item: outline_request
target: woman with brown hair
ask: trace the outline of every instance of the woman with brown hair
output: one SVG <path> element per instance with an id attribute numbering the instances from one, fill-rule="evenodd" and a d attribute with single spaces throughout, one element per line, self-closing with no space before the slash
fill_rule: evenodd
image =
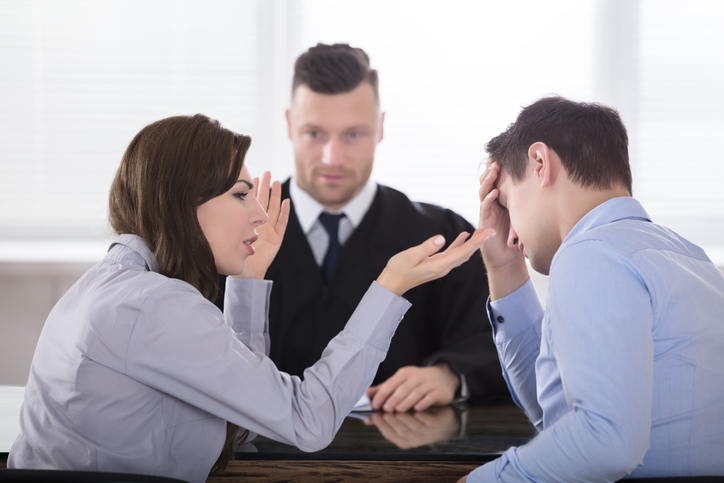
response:
<path id="1" fill-rule="evenodd" d="M 329 344 L 320 361 L 306 371 L 303 380 L 278 371 L 267 355 L 269 347 L 266 319 L 271 283 L 262 279 L 281 242 L 289 214 L 288 202 L 281 203 L 279 182 L 270 185 L 269 172 L 260 180 L 252 179 L 243 162 L 251 138 L 232 132 L 203 115 L 171 117 L 151 124 L 136 135 L 124 155 L 110 192 L 110 223 L 119 236 L 103 260 L 83 276 L 58 303 L 47 318 L 36 349 L 20 417 L 21 433 L 10 451 L 7 467 L 125 472 L 168 476 L 203 482 L 211 470 L 220 471 L 226 466 L 235 440 L 256 433 L 312 452 L 328 445 L 344 419 L 371 382 L 396 327 L 410 305 L 400 296 L 411 287 L 441 277 L 468 258 L 491 232 L 478 231 L 466 242 L 464 233 L 444 252 L 433 256 L 445 242 L 437 236 L 394 257 L 360 303 L 344 330 Z M 215 306 L 218 273 L 230 275 L 225 294 L 225 314 Z"/>

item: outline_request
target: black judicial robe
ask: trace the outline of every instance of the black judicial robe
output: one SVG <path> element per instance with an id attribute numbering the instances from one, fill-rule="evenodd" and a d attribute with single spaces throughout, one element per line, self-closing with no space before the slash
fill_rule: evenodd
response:
<path id="1" fill-rule="evenodd" d="M 451 211 L 434 205 L 412 202 L 399 191 L 380 185 L 370 208 L 359 225 L 341 249 L 329 286 L 325 286 L 320 268 L 315 261 L 310 247 L 292 206 L 289 223 L 279 252 L 267 272 L 266 278 L 273 281 L 269 314 L 271 347 L 270 356 L 280 370 L 303 377 L 303 371 L 318 360 L 329 341 L 340 332 L 372 282 L 377 278 L 392 256 L 437 234 L 443 234 L 449 244 L 462 231 L 472 232 L 474 228 L 460 216 Z M 480 254 L 476 252 L 471 259 L 440 280 L 429 282 L 407 292 L 403 295 L 412 305 L 397 330 L 386 358 L 379 367 L 374 383 L 381 383 L 394 374 L 398 368 L 408 365 L 424 366 L 439 361 L 447 362 L 459 375 L 464 373 L 473 401 L 508 395 L 485 309 L 488 292 L 487 279 Z M 282 199 L 289 198 L 289 179 L 282 185 Z"/>

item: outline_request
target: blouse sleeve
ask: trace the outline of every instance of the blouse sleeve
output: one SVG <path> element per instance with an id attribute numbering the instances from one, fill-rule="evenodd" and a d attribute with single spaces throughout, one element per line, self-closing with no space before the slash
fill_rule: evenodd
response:
<path id="1" fill-rule="evenodd" d="M 268 316 L 270 296 L 273 282 L 265 280 L 244 278 L 236 278 L 228 277 L 227 282 L 224 303 L 225 311 L 224 315 L 227 323 L 234 331 L 238 339 L 251 350 L 265 355 L 269 355 L 270 345 L 268 326 Z"/>
<path id="2" fill-rule="evenodd" d="M 129 345 L 127 361 L 129 375 L 148 385 L 250 431 L 310 452 L 322 449 L 330 443 L 344 419 L 371 383 L 380 362 L 384 359 L 394 331 L 411 304 L 373 282 L 345 327 L 328 345 L 319 361 L 305 371 L 303 379 L 279 371 L 266 354 L 268 347 L 266 313 L 271 285 L 266 281 L 233 279 L 229 296 L 232 300 L 225 321 L 217 308 L 189 285 L 177 280 L 171 280 L 154 290 L 142 305 Z"/>

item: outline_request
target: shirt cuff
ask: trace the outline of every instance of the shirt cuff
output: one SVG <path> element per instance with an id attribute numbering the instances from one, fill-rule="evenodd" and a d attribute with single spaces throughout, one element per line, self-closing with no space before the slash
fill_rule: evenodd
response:
<path id="1" fill-rule="evenodd" d="M 543 317 L 544 311 L 534 287 L 532 280 L 530 278 L 519 289 L 503 298 L 493 301 L 488 300 L 487 308 L 494 335 L 495 344 L 500 344 L 512 339 L 530 329 L 531 323 L 537 322 L 539 326 L 536 332 L 540 333 L 540 324 Z"/>
<path id="2" fill-rule="evenodd" d="M 375 281 L 369 288 L 347 323 L 345 329 L 362 340 L 368 342 L 374 347 L 385 352 L 389 349 L 389 345 L 397 327 L 411 305 L 407 300 L 390 292 Z"/>

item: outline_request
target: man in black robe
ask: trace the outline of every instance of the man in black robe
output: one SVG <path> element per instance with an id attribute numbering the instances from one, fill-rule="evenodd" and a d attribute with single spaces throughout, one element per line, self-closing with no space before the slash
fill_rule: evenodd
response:
<path id="1" fill-rule="evenodd" d="M 283 243 L 265 278 L 273 280 L 270 311 L 271 357 L 281 370 L 303 377 L 303 371 L 319 359 L 328 342 L 342 329 L 372 281 L 376 279 L 391 256 L 439 233 L 450 243 L 461 232 L 475 229 L 458 214 L 438 206 L 410 201 L 403 193 L 370 181 L 376 145 L 382 140 L 384 113 L 380 112 L 377 75 L 364 50 L 343 45 L 317 45 L 299 57 L 295 64 L 291 108 L 287 111 L 288 133 L 294 147 L 296 174 L 283 184 L 283 198 L 291 198 L 292 210 Z M 380 365 L 373 387 L 368 390 L 373 408 L 388 411 L 422 410 L 432 405 L 445 405 L 463 397 L 478 401 L 508 395 L 486 315 L 487 281 L 480 253 L 442 279 L 411 290 L 403 296 L 413 304 L 393 338 L 386 360 Z"/>

